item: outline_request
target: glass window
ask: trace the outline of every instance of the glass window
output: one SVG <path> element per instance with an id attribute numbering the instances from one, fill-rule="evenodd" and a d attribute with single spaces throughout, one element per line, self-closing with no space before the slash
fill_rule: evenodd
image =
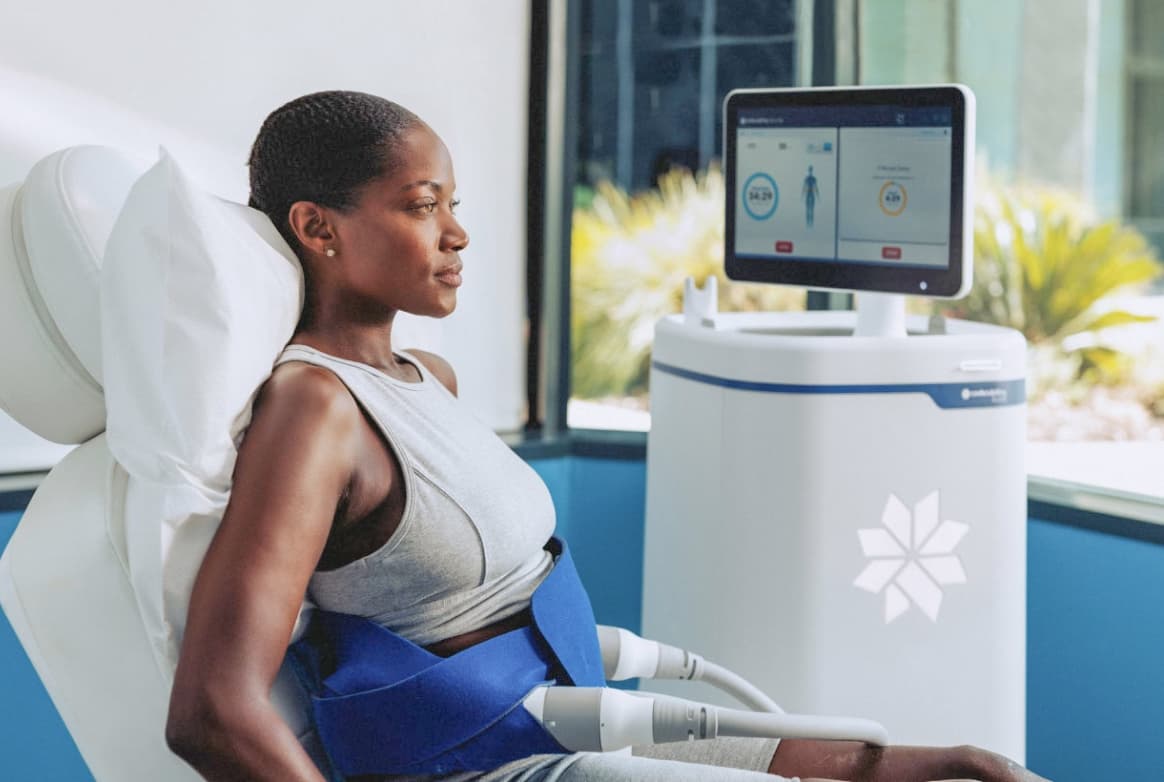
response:
<path id="1" fill-rule="evenodd" d="M 571 390 L 567 420 L 569 427 L 644 430 L 649 426 L 646 382 L 654 323 L 664 315 L 679 311 L 683 279 L 693 275 L 700 284 L 711 274 L 721 278 L 721 309 L 804 308 L 804 292 L 727 284 L 722 275 L 723 183 L 718 166 L 722 141 L 722 100 L 734 88 L 791 86 L 805 82 L 806 18 L 811 3 L 791 0 L 571 0 L 577 4 L 568 43 L 577 51 L 577 144 L 573 177 L 573 212 L 570 261 L 571 311 Z"/>
<path id="2" fill-rule="evenodd" d="M 571 428 L 648 428 L 647 383 L 653 325 L 664 315 L 679 310 L 683 279 L 722 275 L 723 183 L 719 170 L 723 95 L 734 87 L 823 84 L 821 61 L 827 55 L 840 81 L 868 84 L 968 83 L 978 103 L 974 290 L 959 302 L 911 302 L 914 311 L 999 323 L 1022 331 L 1030 346 L 1028 381 L 1030 436 L 1035 442 L 1164 440 L 1164 284 L 1158 250 L 1164 246 L 1164 5 L 1153 0 L 1095 3 L 1090 0 L 978 0 L 972 5 L 924 1 L 860 2 L 705 0 L 570 0 L 571 24 L 565 36 L 575 57 L 572 162 L 566 169 L 566 196 L 573 205 L 569 254 L 571 376 L 567 420 Z M 804 308 L 805 293 L 784 287 L 721 285 L 721 310 Z M 1057 18 L 1054 32 L 1038 22 L 1049 13 Z"/>
<path id="3" fill-rule="evenodd" d="M 942 13 L 925 0 L 903 0 L 899 3 L 863 3 L 859 44 L 862 82 L 886 84 L 954 80 L 973 87 L 978 105 L 974 288 L 964 300 L 936 304 L 935 308 L 955 317 L 999 323 L 1022 331 L 1028 342 L 1028 437 L 1049 446 L 1071 442 L 1164 440 L 1164 299 L 1157 253 L 1164 227 L 1164 4 L 1148 0 L 1096 4 L 1087 0 L 1035 1 L 1019 4 L 998 0 L 947 6 Z M 1049 34 L 1039 15 L 1056 14 L 1055 32 Z M 1122 211 L 1116 198 L 1104 204 L 1106 192 L 1125 192 Z"/>

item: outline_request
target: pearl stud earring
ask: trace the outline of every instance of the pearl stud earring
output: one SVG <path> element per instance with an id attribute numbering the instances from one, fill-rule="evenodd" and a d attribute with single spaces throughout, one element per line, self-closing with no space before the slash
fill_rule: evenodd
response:
<path id="1" fill-rule="evenodd" d="M 325 255 L 328 257 L 336 257 L 336 250 L 333 248 L 327 248 L 325 251 Z"/>

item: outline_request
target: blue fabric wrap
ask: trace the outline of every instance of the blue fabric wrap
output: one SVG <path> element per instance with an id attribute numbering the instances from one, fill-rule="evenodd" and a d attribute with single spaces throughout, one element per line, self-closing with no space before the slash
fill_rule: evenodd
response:
<path id="1" fill-rule="evenodd" d="M 502 634 L 444 659 L 366 619 L 332 612 L 318 612 L 308 635 L 291 647 L 292 660 L 312 698 L 313 720 L 333 766 L 343 775 L 382 774 L 442 774 L 464 770 L 487 770 L 530 754 L 567 752 L 523 708 L 521 702 L 534 687 L 549 681 L 560 685 L 603 686 L 605 681 L 592 608 L 565 544 L 555 537 L 546 546 L 557 557 L 553 569 L 536 590 L 531 601 L 532 625 Z"/>

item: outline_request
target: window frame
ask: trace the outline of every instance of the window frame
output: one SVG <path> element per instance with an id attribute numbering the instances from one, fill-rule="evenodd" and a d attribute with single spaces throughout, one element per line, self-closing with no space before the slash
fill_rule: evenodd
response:
<path id="1" fill-rule="evenodd" d="M 1123 180 L 1121 212 L 1132 225 L 1144 233 L 1159 246 L 1164 239 L 1164 215 L 1138 214 L 1134 211 L 1135 200 L 1136 142 L 1134 97 L 1138 86 L 1156 85 L 1164 87 L 1164 47 L 1157 53 L 1145 53 L 1134 50 L 1138 17 L 1138 8 L 1156 0 L 1130 0 L 1125 7 L 1123 38 L 1124 61 L 1123 66 L 1123 120 L 1125 124 L 1123 151 Z"/>
<path id="2" fill-rule="evenodd" d="M 568 0 L 531 1 L 529 131 L 527 234 L 527 294 L 528 332 L 526 386 L 527 420 L 520 441 L 581 442 L 584 450 L 625 458 L 645 452 L 646 432 L 569 427 L 567 409 L 572 390 L 570 245 L 573 205 L 566 172 L 576 170 L 578 129 L 565 118 L 576 115 L 579 96 L 580 51 L 569 43 L 569 32 L 581 24 L 581 4 Z M 801 0 L 811 6 L 811 23 L 806 30 L 810 52 L 799 59 L 811 67 L 810 83 L 815 86 L 856 83 L 858 67 L 856 50 L 845 50 L 844 41 L 854 42 L 859 4 L 853 0 Z M 846 309 L 852 307 L 852 295 L 810 290 L 807 294 L 807 309 Z"/>

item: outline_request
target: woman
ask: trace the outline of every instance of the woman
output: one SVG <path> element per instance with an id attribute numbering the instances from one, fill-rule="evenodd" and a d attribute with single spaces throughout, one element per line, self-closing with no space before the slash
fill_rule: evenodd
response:
<path id="1" fill-rule="evenodd" d="M 207 778 L 319 782 L 324 777 L 268 699 L 305 592 L 322 608 L 367 617 L 442 657 L 529 623 L 530 596 L 554 564 L 543 546 L 554 527 L 553 506 L 534 472 L 455 403 L 456 375 L 440 357 L 420 351 L 393 352 L 392 325 L 397 311 L 442 318 L 454 311 L 468 236 L 454 215 L 456 185 L 449 153 L 434 132 L 412 113 L 382 98 L 351 92 L 325 92 L 299 98 L 270 114 L 259 133 L 250 158 L 252 205 L 266 212 L 302 260 L 306 281 L 305 311 L 290 344 L 255 402 L 252 422 L 240 447 L 231 501 L 200 571 L 192 596 L 166 731 L 170 746 Z M 647 758 L 616 755 L 543 755 L 520 760 L 499 769 L 454 777 L 492 780 L 751 779 L 759 772 L 856 780 L 922 780 L 966 776 L 1003 782 L 1031 778 L 999 757 L 974 749 L 867 748 L 857 744 L 736 740 L 649 748 Z M 744 770 L 715 769 L 659 758 L 697 759 Z"/>

